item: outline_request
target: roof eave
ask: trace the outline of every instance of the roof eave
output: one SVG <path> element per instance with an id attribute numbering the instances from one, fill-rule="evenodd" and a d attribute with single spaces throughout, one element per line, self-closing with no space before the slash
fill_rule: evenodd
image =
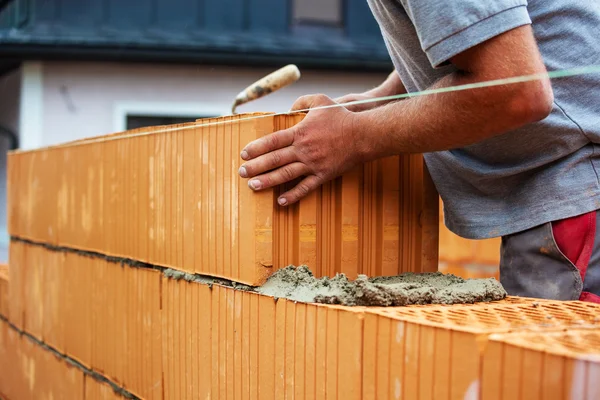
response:
<path id="1" fill-rule="evenodd" d="M 194 50 L 186 48 L 168 47 L 139 47 L 78 45 L 6 43 L 0 44 L 0 57 L 16 60 L 49 60 L 94 61 L 146 62 L 233 65 L 272 67 L 277 67 L 284 63 L 294 63 L 304 69 L 316 69 L 353 70 L 367 72 L 389 71 L 393 67 L 389 59 L 385 57 L 365 57 L 360 54 L 349 53 L 341 55 L 322 54 L 317 52 L 310 54 L 277 54 L 272 52 L 250 51 L 246 52 L 211 49 Z"/>

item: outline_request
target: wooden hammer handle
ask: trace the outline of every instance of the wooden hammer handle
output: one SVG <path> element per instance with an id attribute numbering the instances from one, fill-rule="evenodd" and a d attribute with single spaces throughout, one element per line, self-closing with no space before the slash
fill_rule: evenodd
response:
<path id="1" fill-rule="evenodd" d="M 297 81 L 300 77 L 300 72 L 296 65 L 290 64 L 262 78 L 245 89 L 236 96 L 232 109 L 232 114 L 234 113 L 237 106 L 262 97 L 279 89 L 289 85 Z"/>

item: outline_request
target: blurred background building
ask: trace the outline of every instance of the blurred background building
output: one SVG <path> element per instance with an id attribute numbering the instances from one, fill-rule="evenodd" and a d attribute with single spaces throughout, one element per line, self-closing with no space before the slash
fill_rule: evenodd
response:
<path id="1" fill-rule="evenodd" d="M 367 90 L 379 84 L 393 68 L 377 25 L 364 0 L 0 0 L 0 210 L 0 262 L 7 260 L 8 237 L 6 230 L 6 150 L 16 147 L 27 149 L 138 127 L 192 121 L 198 118 L 230 114 L 231 103 L 237 93 L 251 83 L 284 64 L 296 63 L 303 76 L 299 82 L 272 95 L 239 108 L 237 112 L 256 111 L 286 111 L 301 94 L 324 93 L 332 97 Z M 441 227 L 440 268 L 448 272 L 488 276 L 496 273 L 498 241 L 473 242 L 460 239 Z"/>

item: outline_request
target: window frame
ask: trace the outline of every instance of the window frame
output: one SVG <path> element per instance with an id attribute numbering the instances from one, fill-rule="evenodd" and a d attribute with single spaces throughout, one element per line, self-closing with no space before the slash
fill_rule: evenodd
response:
<path id="1" fill-rule="evenodd" d="M 207 103 L 201 102 L 144 102 L 137 101 L 135 102 L 117 102 L 114 107 L 113 114 L 113 132 L 121 132 L 127 130 L 127 118 L 131 116 L 156 117 L 172 117 L 195 118 L 200 118 L 199 116 L 204 115 L 225 116 L 230 114 L 230 110 Z"/>
<path id="2" fill-rule="evenodd" d="M 292 31 L 307 29 L 312 29 L 319 30 L 323 32 L 336 31 L 344 32 L 346 27 L 346 10 L 348 6 L 348 2 L 345 0 L 339 0 L 339 22 L 331 22 L 306 19 L 308 20 L 296 20 L 294 13 L 295 11 L 295 2 L 300 0 L 288 0 L 289 14 L 289 25 Z"/>

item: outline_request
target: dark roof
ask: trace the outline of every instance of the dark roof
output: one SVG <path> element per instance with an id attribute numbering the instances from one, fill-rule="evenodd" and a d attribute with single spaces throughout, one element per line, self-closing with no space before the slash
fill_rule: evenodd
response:
<path id="1" fill-rule="evenodd" d="M 15 0 L 0 11 L 0 59 L 9 60 L 38 59 L 68 59 L 206 63 L 245 65 L 276 65 L 293 62 L 304 68 L 336 68 L 370 70 L 391 70 L 390 59 L 372 16 L 366 7 L 366 0 L 349 0 L 346 10 L 347 25 L 342 29 L 291 29 L 286 22 L 289 10 L 281 8 L 288 3 L 284 0 L 219 0 L 211 3 L 210 10 L 203 9 L 202 18 L 189 18 L 186 11 L 170 10 L 172 17 L 165 19 L 163 12 L 157 17 L 156 5 L 175 3 L 182 7 L 200 2 L 196 0 L 164 0 L 144 1 L 155 5 L 155 9 L 147 12 L 139 6 L 142 2 L 135 1 L 97 0 L 92 4 L 106 3 L 99 6 L 78 7 L 79 14 L 73 15 L 65 11 L 65 4 L 81 0 L 62 0 L 62 9 L 55 6 L 49 9 L 48 3 L 60 3 L 52 0 Z M 248 12 L 247 4 L 270 6 L 270 20 L 262 13 Z M 242 11 L 239 17 L 230 14 L 235 2 Z M 110 12 L 105 11 L 108 4 L 113 7 Z M 138 4 L 133 10 L 131 3 Z"/>

